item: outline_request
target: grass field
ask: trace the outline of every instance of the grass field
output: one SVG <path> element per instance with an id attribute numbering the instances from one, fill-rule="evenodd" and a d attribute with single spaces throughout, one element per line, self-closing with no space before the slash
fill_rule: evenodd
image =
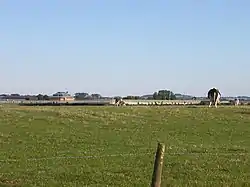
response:
<path id="1" fill-rule="evenodd" d="M 149 186 L 153 170 L 154 156 L 158 140 L 165 143 L 166 147 L 162 180 L 162 186 L 250 186 L 250 108 L 224 107 L 214 108 L 162 107 L 24 107 L 12 105 L 1 105 L 0 111 L 0 186 L 73 186 L 122 186 L 126 187 L 139 186 Z"/>

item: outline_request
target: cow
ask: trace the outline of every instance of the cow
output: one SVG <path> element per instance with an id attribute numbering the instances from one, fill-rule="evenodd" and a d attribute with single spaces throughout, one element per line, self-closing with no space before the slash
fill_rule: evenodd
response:
<path id="1" fill-rule="evenodd" d="M 237 106 L 241 103 L 240 102 L 238 98 L 236 98 L 234 102 L 234 105 Z"/>
<path id="2" fill-rule="evenodd" d="M 120 98 L 116 98 L 115 101 L 115 105 L 118 106 L 124 106 L 125 104 L 125 102 L 121 99 L 123 98 L 118 99 Z"/>
<path id="3" fill-rule="evenodd" d="M 215 88 L 211 88 L 208 92 L 208 97 L 210 101 L 209 103 L 209 107 L 213 106 L 212 105 L 213 103 L 214 105 L 217 109 L 217 105 L 220 101 L 221 94 L 219 90 Z"/>

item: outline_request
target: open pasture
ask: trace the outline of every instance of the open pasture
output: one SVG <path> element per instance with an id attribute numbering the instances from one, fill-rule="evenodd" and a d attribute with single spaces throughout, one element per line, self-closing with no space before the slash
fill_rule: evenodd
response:
<path id="1" fill-rule="evenodd" d="M 162 177 L 162 186 L 227 186 L 231 185 L 236 186 L 250 186 L 250 108 L 244 107 L 221 107 L 217 108 L 199 107 L 89 107 L 39 107 L 8 105 L 1 105 L 0 113 L 0 186 L 94 186 L 122 186 L 126 187 L 139 186 L 150 186 L 154 161 L 154 156 L 158 140 L 165 143 L 166 147 Z"/>

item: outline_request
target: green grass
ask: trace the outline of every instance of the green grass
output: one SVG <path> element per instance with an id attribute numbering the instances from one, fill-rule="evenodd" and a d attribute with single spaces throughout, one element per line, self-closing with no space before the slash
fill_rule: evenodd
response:
<path id="1" fill-rule="evenodd" d="M 0 110 L 0 186 L 81 186 L 122 186 L 126 187 L 139 186 L 149 186 L 153 170 L 154 156 L 158 141 L 165 142 L 166 148 L 162 180 L 162 186 L 250 186 L 250 108 L 228 107 L 213 108 L 163 107 L 26 107 L 1 105 Z"/>

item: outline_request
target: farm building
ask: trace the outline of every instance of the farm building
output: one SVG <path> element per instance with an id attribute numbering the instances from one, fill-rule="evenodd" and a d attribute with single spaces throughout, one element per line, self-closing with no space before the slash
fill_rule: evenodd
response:
<path id="1" fill-rule="evenodd" d="M 73 101 L 75 100 L 73 96 L 72 96 L 67 92 L 58 92 L 54 94 L 51 96 L 49 96 L 49 100 L 56 101 Z"/>
<path id="2" fill-rule="evenodd" d="M 1 95 L 0 96 L 0 100 L 11 101 L 18 101 L 33 100 L 37 100 L 37 97 L 36 96 L 28 95 L 23 95 L 15 94 L 7 95 L 3 94 Z"/>

